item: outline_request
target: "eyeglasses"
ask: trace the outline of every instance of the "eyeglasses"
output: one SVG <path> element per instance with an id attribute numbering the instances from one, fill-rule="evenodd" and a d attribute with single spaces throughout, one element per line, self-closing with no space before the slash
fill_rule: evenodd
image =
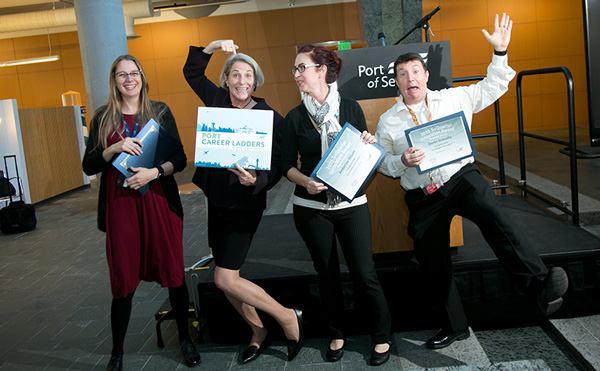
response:
<path id="1" fill-rule="evenodd" d="M 317 67 L 321 65 L 319 64 L 311 64 L 307 65 L 301 65 L 297 67 L 293 67 L 291 70 L 292 75 L 295 76 L 296 74 L 296 72 L 303 73 L 304 73 L 306 68 L 309 67 Z"/>
<path id="2" fill-rule="evenodd" d="M 116 77 L 120 79 L 126 80 L 128 76 L 132 78 L 137 78 L 141 75 L 142 71 L 141 70 L 137 70 L 128 73 L 126 72 L 119 72 L 115 74 Z"/>

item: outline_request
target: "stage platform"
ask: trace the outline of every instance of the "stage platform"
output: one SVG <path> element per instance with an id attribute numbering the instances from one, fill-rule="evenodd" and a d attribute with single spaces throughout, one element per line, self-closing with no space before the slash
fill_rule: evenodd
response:
<path id="1" fill-rule="evenodd" d="M 535 248 L 548 266 L 561 266 L 567 271 L 570 283 L 563 306 L 551 318 L 582 316 L 600 313 L 600 239 L 593 235 L 519 196 L 514 194 L 498 196 L 501 206 L 523 228 Z M 257 283 L 285 306 L 302 307 L 305 311 L 307 337 L 326 337 L 320 311 L 317 280 L 309 254 L 294 226 L 292 214 L 263 216 L 242 272 L 242 276 Z M 535 305 L 527 300 L 511 281 L 474 224 L 464 219 L 464 245 L 456 249 L 453 259 L 456 280 L 472 329 L 496 329 L 510 326 L 539 324 L 546 319 L 539 314 Z M 411 252 L 374 254 L 377 271 L 384 289 L 392 315 L 394 332 L 438 328 L 437 317 L 425 298 L 426 290 L 420 282 L 420 272 Z M 209 269 L 198 272 L 199 307 L 210 340 L 219 343 L 243 342 L 250 335 L 239 330 L 248 328 L 213 282 L 213 263 Z M 346 323 L 352 324 L 347 331 L 347 335 L 368 334 L 359 315 L 359 304 L 354 301 L 349 275 L 341 257 L 346 310 Z M 268 316 L 262 316 L 270 329 L 279 329 Z M 281 333 L 273 335 L 281 337 Z"/>

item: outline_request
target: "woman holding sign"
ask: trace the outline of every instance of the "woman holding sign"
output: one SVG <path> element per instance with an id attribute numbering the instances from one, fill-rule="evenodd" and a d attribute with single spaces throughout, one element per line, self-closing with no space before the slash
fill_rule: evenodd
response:
<path id="1" fill-rule="evenodd" d="M 184 275 L 183 248 L 183 210 L 173 173 L 183 170 L 186 165 L 186 158 L 174 118 L 167 104 L 148 100 L 148 83 L 138 60 L 130 55 L 122 55 L 113 62 L 109 76 L 110 96 L 107 103 L 94 113 L 90 126 L 90 133 L 82 165 L 85 173 L 91 175 L 101 172 L 99 196 L 98 219 L 98 228 L 106 233 L 106 250 L 113 298 L 111 308 L 111 323 L 113 342 L 112 355 L 106 370 L 122 370 L 123 364 L 124 342 L 132 307 L 132 298 L 140 280 L 154 281 L 169 289 L 169 297 L 176 320 L 181 348 L 185 363 L 191 367 L 200 364 L 201 359 L 188 333 L 188 317 L 189 297 Z M 158 166 L 150 168 L 132 167 L 134 175 L 127 179 L 110 163 L 123 151 L 133 156 L 142 154 L 144 149 L 140 140 L 134 136 L 153 118 L 167 135 L 159 137 L 158 146 L 165 149 L 165 157 Z M 149 184 L 144 194 L 138 191 Z"/>
<path id="2" fill-rule="evenodd" d="M 320 295 L 328 322 L 331 340 L 326 355 L 327 361 L 334 362 L 342 358 L 345 339 L 341 320 L 344 307 L 336 240 L 339 240 L 354 286 L 357 297 L 356 303 L 362 303 L 366 307 L 365 320 L 369 322 L 375 346 L 371 354 L 371 365 L 380 365 L 388 361 L 390 353 L 390 333 L 391 321 L 385 297 L 375 272 L 371 244 L 371 221 L 366 196 L 361 189 L 351 203 L 344 201 L 322 184 L 309 176 L 346 122 L 362 132 L 361 138 L 368 143 L 375 143 L 374 137 L 368 133 L 364 115 L 358 103 L 351 99 L 340 97 L 335 83 L 343 62 L 338 55 L 323 46 L 305 45 L 298 52 L 292 72 L 303 98 L 302 104 L 291 110 L 285 118 L 282 136 L 282 173 L 297 185 L 294 193 L 293 208 L 296 227 L 309 249 L 319 281 Z M 298 153 L 302 166 L 298 168 Z"/>
<path id="3" fill-rule="evenodd" d="M 209 245 L 212 249 L 216 266 L 214 276 L 215 283 L 224 292 L 226 297 L 252 329 L 252 338 L 249 345 L 242 355 L 242 364 L 255 360 L 267 345 L 267 331 L 256 311 L 260 309 L 273 317 L 281 325 L 287 339 L 288 361 L 293 360 L 303 346 L 302 325 L 302 310 L 283 307 L 256 284 L 241 277 L 239 271 L 244 261 L 266 205 L 266 192 L 281 179 L 280 164 L 280 140 L 283 117 L 273 110 L 273 136 L 271 166 L 271 171 L 245 170 L 236 163 L 236 169 L 197 168 L 192 181 L 204 191 L 208 201 L 208 229 Z M 263 84 L 264 78 L 262 71 L 254 59 L 242 53 L 236 53 L 237 45 L 231 40 L 216 40 L 204 47 L 190 46 L 188 57 L 183 72 L 188 83 L 207 107 L 220 107 L 238 109 L 272 110 L 263 99 L 251 96 L 255 89 Z M 231 54 L 224 63 L 220 78 L 220 87 L 211 82 L 204 73 L 213 53 L 218 50 Z"/>

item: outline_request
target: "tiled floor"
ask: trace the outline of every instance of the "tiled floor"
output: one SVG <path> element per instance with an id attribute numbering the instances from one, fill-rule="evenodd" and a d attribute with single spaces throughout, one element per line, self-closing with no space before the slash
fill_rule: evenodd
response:
<path id="1" fill-rule="evenodd" d="M 111 347 L 109 315 L 111 297 L 104 248 L 104 235 L 96 229 L 97 186 L 93 185 L 56 198 L 37 206 L 38 227 L 33 231 L 22 234 L 0 236 L 0 370 L 103 370 L 108 360 Z M 434 331 L 395 333 L 391 361 L 376 369 L 387 370 L 439 369 L 444 370 L 583 370 L 576 357 L 550 330 L 536 327 L 475 331 L 469 339 L 439 351 L 428 350 L 422 344 Z M 204 360 L 198 370 L 361 370 L 374 368 L 368 365 L 371 347 L 368 336 L 350 337 L 342 362 L 332 364 L 323 361 L 327 340 L 318 338 L 307 339 L 305 348 L 293 363 L 285 360 L 285 343 L 276 341 L 256 361 L 243 366 L 238 359 L 246 344 L 225 345 L 208 342 L 198 345 Z M 133 312 L 126 341 L 125 370 L 176 370 L 187 369 L 181 363 L 174 323 L 168 321 L 162 326 L 166 346 L 162 349 L 157 348 L 154 314 L 167 298 L 167 291 L 151 283 L 141 283 L 135 295 Z M 600 315 L 582 318 L 553 320 L 552 324 L 584 357 L 584 366 L 600 369 Z M 185 264 L 190 265 L 208 253 L 206 241 L 206 219 L 203 195 L 185 193 L 182 197 L 185 210 L 184 241 Z M 270 194 L 267 213 L 274 214 L 290 212 L 289 201 L 292 185 L 284 179 Z M 189 168 L 177 178 L 180 184 L 188 183 L 193 169 Z M 586 183 L 594 178 L 593 172 L 589 178 L 579 180 L 583 191 Z M 600 200 L 600 192 L 591 195 Z"/>

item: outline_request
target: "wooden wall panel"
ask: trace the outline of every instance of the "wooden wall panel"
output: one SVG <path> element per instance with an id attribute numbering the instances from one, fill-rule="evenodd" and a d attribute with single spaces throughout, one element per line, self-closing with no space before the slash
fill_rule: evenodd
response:
<path id="1" fill-rule="evenodd" d="M 0 60 L 10 60 L 15 59 L 14 45 L 12 39 L 0 39 Z M 16 67 L 2 67 L 0 70 L 0 76 L 9 75 L 16 75 L 17 71 Z"/>
<path id="2" fill-rule="evenodd" d="M 62 67 L 66 69 L 71 68 L 82 68 L 82 63 L 79 45 L 78 32 L 68 32 L 59 34 L 58 33 L 59 38 L 60 52 Z M 55 47 L 53 44 L 53 49 Z"/>
<path id="3" fill-rule="evenodd" d="M 45 71 L 25 73 L 19 73 L 19 85 L 22 95 L 22 107 L 42 107 L 55 105 L 62 105 L 62 94 L 67 91 L 64 82 L 64 76 L 62 68 L 61 70 Z M 49 62 L 48 64 L 57 62 Z"/>
<path id="4" fill-rule="evenodd" d="M 350 40 L 358 39 L 362 39 L 361 26 L 359 20 L 359 11 L 357 5 L 354 3 L 342 3 L 342 12 L 344 28 L 345 35 L 345 39 Z"/>
<path id="5" fill-rule="evenodd" d="M 48 107 L 46 108 L 37 108 L 19 109 L 23 147 L 27 168 L 27 172 L 32 203 L 36 203 L 84 185 L 74 111 L 72 107 Z"/>
<path id="6" fill-rule="evenodd" d="M 248 50 L 247 32 L 245 14 L 235 14 L 233 15 L 229 15 L 214 17 L 206 17 L 198 20 L 198 25 L 199 45 L 205 46 L 210 42 L 214 40 L 227 39 L 233 39 L 239 47 L 241 51 Z"/>
<path id="7" fill-rule="evenodd" d="M 547 22 L 540 22 L 537 27 L 539 44 L 540 58 L 545 58 L 574 55 L 581 55 L 584 49 L 584 40 L 581 36 L 583 28 L 583 19 L 566 19 Z M 556 45 L 562 45 L 558 49 Z"/>
<path id="8" fill-rule="evenodd" d="M 510 58 L 511 64 L 513 60 L 535 60 L 539 59 L 538 23 L 519 23 L 517 24 L 513 24 L 512 34 L 516 36 L 511 37 L 509 60 Z"/>
<path id="9" fill-rule="evenodd" d="M 577 125 L 588 126 L 588 112 L 577 107 L 587 105 L 587 97 L 584 62 L 585 62 L 582 28 L 582 3 L 577 0 L 524 1 L 516 0 L 463 0 L 459 2 L 452 2 L 436 0 L 423 0 L 423 11 L 425 15 L 439 5 L 443 9 L 432 18 L 430 25 L 436 36 L 431 41 L 450 40 L 453 71 L 453 77 L 476 75 L 481 63 L 490 64 L 492 49 L 483 36 L 480 29 L 493 30 L 494 15 L 506 12 L 514 22 L 509 53 L 509 63 L 517 72 L 531 69 L 562 66 L 569 68 L 575 81 L 574 88 L 578 98 L 575 103 L 576 108 L 581 114 L 576 116 Z M 567 120 L 557 120 L 551 112 L 564 109 L 554 107 L 545 114 L 540 111 L 557 103 L 552 95 L 566 92 L 564 80 L 556 76 L 547 75 L 543 77 L 529 76 L 524 79 L 523 90 L 525 116 L 529 116 L 525 121 L 525 130 L 532 130 L 554 128 L 567 128 Z M 509 112 L 514 116 L 501 115 L 503 132 L 517 132 L 516 103 L 516 78 L 511 84 L 505 96 L 512 98 L 500 105 L 510 107 L 502 112 Z M 475 133 L 478 127 L 493 127 L 493 122 L 475 127 Z M 567 103 L 560 103 L 566 108 Z"/>
<path id="10" fill-rule="evenodd" d="M 487 9 L 487 25 L 493 25 L 494 16 L 496 13 L 500 15 L 504 12 L 510 15 L 512 19 L 517 21 L 515 22 L 519 24 L 530 23 L 534 23 L 538 21 L 536 1 L 503 0 L 488 0 L 484 2 Z M 544 0 L 541 4 L 548 4 Z"/>
<path id="11" fill-rule="evenodd" d="M 17 99 L 18 104 L 22 104 L 21 94 L 21 90 L 19 88 L 19 80 L 18 75 L 14 74 L 15 75 L 0 75 L 0 86 L 2 87 L 0 90 L 0 100 L 11 99 Z"/>
<path id="12" fill-rule="evenodd" d="M 169 94 L 187 91 L 189 87 L 183 75 L 182 71 L 187 55 L 187 51 L 185 56 L 175 56 L 155 59 L 156 75 L 156 81 L 153 88 L 156 88 L 159 94 Z"/>
<path id="13" fill-rule="evenodd" d="M 567 1 L 563 0 L 546 0 L 538 2 L 534 2 L 536 9 L 535 15 L 539 19 L 547 20 L 551 21 L 555 20 L 572 19 L 577 19 L 581 18 L 582 14 L 581 2 L 570 0 Z M 522 2 L 514 1 L 518 4 L 524 3 Z"/>
<path id="14" fill-rule="evenodd" d="M 289 9 L 255 12 L 245 14 L 246 25 L 248 44 L 248 49 L 254 49 L 287 46 L 293 45 L 295 43 L 293 18 L 292 9 Z"/>
<path id="15" fill-rule="evenodd" d="M 342 40 L 346 39 L 342 4 L 331 4 L 327 8 L 319 7 L 307 7 L 293 8 L 295 40 L 298 45 L 336 40 Z M 357 18 L 356 23 L 359 23 Z"/>
<path id="16" fill-rule="evenodd" d="M 154 60 L 155 56 L 153 41 L 153 30 L 151 24 L 141 24 L 135 26 L 135 34 L 141 37 L 136 39 L 128 40 L 128 48 L 129 54 L 133 55 L 145 65 L 144 61 Z"/>
<path id="17" fill-rule="evenodd" d="M 83 71 L 82 67 L 77 67 L 73 68 L 63 69 L 64 77 L 64 87 L 65 91 L 61 92 L 61 97 L 64 92 L 69 91 L 75 91 L 81 93 L 81 105 L 87 105 L 87 103 L 85 87 Z M 108 75 L 107 78 L 108 81 Z"/>
<path id="18" fill-rule="evenodd" d="M 444 37 L 451 40 L 469 40 L 469 42 L 450 42 L 451 60 L 453 65 L 463 65 L 486 64 L 486 68 L 490 62 L 493 51 L 489 44 L 484 38 L 480 28 L 474 28 L 466 28 L 447 30 L 444 31 Z M 479 38 L 473 38 L 473 34 L 481 37 Z M 459 77 L 453 73 L 453 77 Z"/>
<path id="19" fill-rule="evenodd" d="M 187 19 L 187 20 L 151 23 L 153 48 L 157 59 L 161 58 L 184 57 L 188 55 L 188 45 L 197 45 L 199 42 L 198 32 L 197 31 L 198 21 L 194 19 Z"/>

